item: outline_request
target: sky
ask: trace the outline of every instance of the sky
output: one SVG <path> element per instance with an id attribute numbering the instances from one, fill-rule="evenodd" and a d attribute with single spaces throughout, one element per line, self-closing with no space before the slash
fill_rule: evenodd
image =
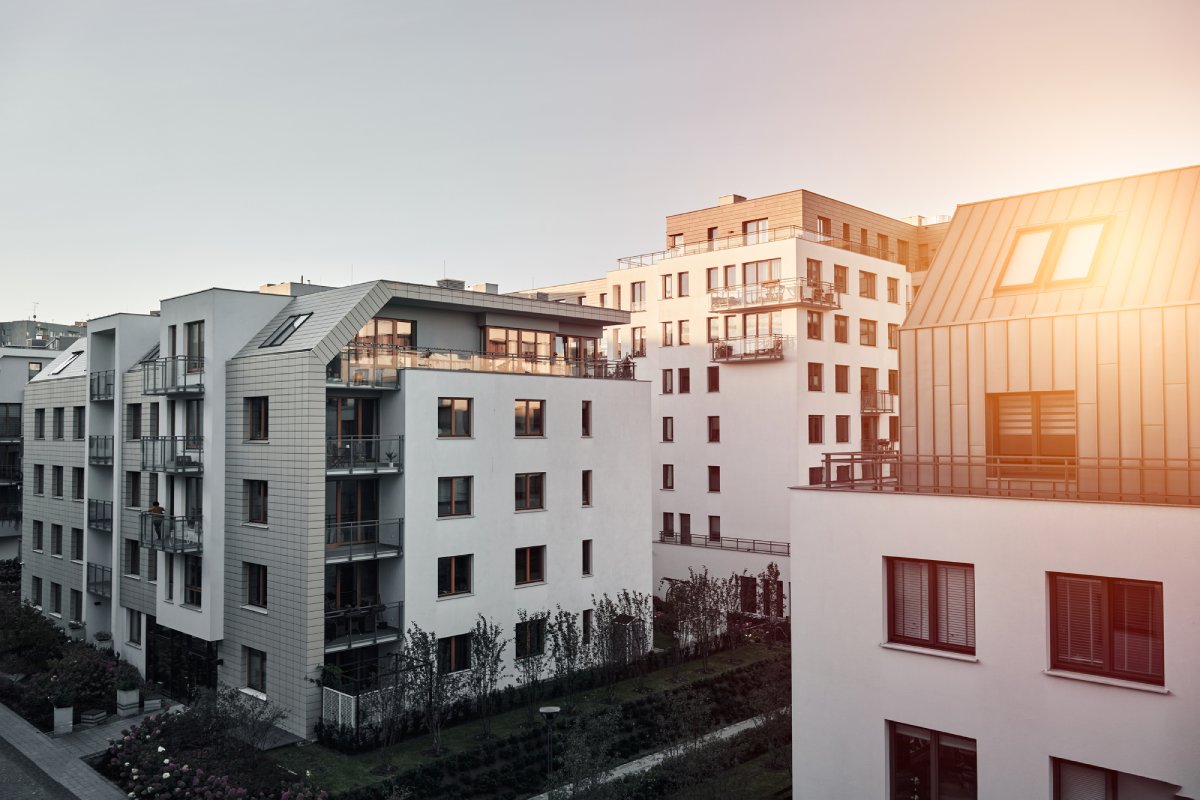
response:
<path id="1" fill-rule="evenodd" d="M 757 196 L 804 188 L 892 216 L 951 214 L 958 203 L 1200 163 L 1200 0 L 1036 0 L 779 1 L 643 0 L 595 2 L 200 0 L 0 0 L 0 319 L 80 320 L 121 311 L 146 313 L 164 298 L 214 286 L 252 290 L 262 283 L 302 279 L 333 286 L 380 278 L 430 283 L 445 275 L 513 290 L 602 276 L 620 257 L 664 248 L 665 215 L 714 205 L 720 194 Z"/>

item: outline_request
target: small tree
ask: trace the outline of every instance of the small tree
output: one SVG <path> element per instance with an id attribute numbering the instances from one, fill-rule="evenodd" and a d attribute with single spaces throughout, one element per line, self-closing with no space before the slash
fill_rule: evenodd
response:
<path id="1" fill-rule="evenodd" d="M 600 713 L 580 716 L 562 732 L 557 748 L 562 757 L 562 766 L 554 774 L 557 787 L 550 794 L 551 800 L 574 800 L 584 798 L 588 800 L 617 799 L 621 796 L 620 787 L 612 786 L 607 792 L 605 784 L 608 770 L 615 762 L 615 745 L 620 732 L 620 714 L 615 708 Z"/>
<path id="2" fill-rule="evenodd" d="M 420 709 L 425 726 L 432 738 L 434 754 L 442 751 L 442 729 L 446 716 L 462 694 L 463 682 L 460 673 L 443 672 L 439 660 L 439 644 L 435 631 L 426 632 L 413 622 L 407 634 L 404 649 L 400 658 L 400 667 L 408 677 L 403 683 L 406 689 L 407 701 L 412 707 Z"/>
<path id="3" fill-rule="evenodd" d="M 521 684 L 525 687 L 528 704 L 528 716 L 531 722 L 534 718 L 534 705 L 538 690 L 546 666 L 545 636 L 548 613 L 542 612 L 530 613 L 524 609 L 519 609 L 516 633 L 516 666 Z"/>
<path id="4" fill-rule="evenodd" d="M 470 652 L 470 666 L 466 675 L 467 688 L 479 713 L 485 738 L 491 735 L 491 722 L 490 718 L 497 689 L 506 676 L 503 656 L 508 640 L 502 637 L 502 628 L 480 614 L 471 633 Z"/>
<path id="5" fill-rule="evenodd" d="M 723 580 L 710 576 L 706 567 L 701 573 L 689 568 L 689 580 L 673 580 L 668 583 L 667 598 L 674 608 L 680 645 L 693 645 L 702 660 L 702 671 L 709 672 L 709 657 L 725 628 L 725 597 L 727 589 Z"/>
<path id="6" fill-rule="evenodd" d="M 644 675 L 645 655 L 649 648 L 648 632 L 652 630 L 652 603 L 650 594 L 627 590 L 623 590 L 613 599 L 606 594 L 599 598 L 593 597 L 593 632 L 590 655 L 606 687 L 606 702 L 615 702 L 615 686 L 624 668 L 631 663 L 639 664 L 639 675 Z"/>
<path id="7" fill-rule="evenodd" d="M 587 650 L 582 639 L 582 633 L 578 624 L 578 615 L 556 606 L 556 612 L 549 621 L 547 627 L 551 643 L 551 657 L 553 664 L 555 679 L 561 692 L 569 693 L 573 689 L 574 678 L 586 662 Z"/>
<path id="8" fill-rule="evenodd" d="M 776 562 L 770 562 L 764 570 L 758 574 L 757 581 L 761 612 L 767 619 L 768 623 L 767 638 L 768 647 L 773 647 L 776 642 L 776 628 L 780 624 L 783 613 L 783 592 L 780 577 L 781 572 Z"/>

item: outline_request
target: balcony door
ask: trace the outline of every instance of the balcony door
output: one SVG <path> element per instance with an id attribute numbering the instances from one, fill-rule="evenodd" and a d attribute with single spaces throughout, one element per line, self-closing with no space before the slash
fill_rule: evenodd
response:
<path id="1" fill-rule="evenodd" d="M 327 611 L 357 608 L 379 604 L 378 562 L 372 561 L 352 564 L 327 565 L 325 571 L 325 587 Z"/>
<path id="2" fill-rule="evenodd" d="M 341 544 L 375 540 L 375 526 L 367 523 L 375 523 L 379 517 L 378 480 L 346 480 L 342 481 L 330 481 L 326 483 L 326 498 L 327 546 L 335 547 Z"/>
<path id="3" fill-rule="evenodd" d="M 378 435 L 378 398 L 329 397 L 327 401 L 326 416 L 326 437 L 340 442 L 344 439 Z"/>

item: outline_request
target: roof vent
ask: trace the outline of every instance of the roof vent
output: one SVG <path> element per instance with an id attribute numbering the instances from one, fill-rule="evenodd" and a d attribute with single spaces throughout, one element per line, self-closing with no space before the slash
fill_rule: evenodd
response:
<path id="1" fill-rule="evenodd" d="M 444 278 L 437 280 L 436 284 L 439 288 L 461 290 L 465 290 L 465 280 Z"/>
<path id="2" fill-rule="evenodd" d="M 479 283 L 472 285 L 471 291 L 491 294 L 498 294 L 498 284 L 492 283 Z"/>
<path id="3" fill-rule="evenodd" d="M 718 197 L 718 206 L 730 205 L 736 203 L 744 202 L 747 199 L 743 196 L 735 194 L 731 194 Z"/>

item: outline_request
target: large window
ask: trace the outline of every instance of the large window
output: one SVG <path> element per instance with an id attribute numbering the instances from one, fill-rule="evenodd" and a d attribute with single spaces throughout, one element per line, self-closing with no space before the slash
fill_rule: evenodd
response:
<path id="1" fill-rule="evenodd" d="M 645 327 L 633 327 L 631 330 L 631 357 L 644 357 L 646 354 L 646 340 Z"/>
<path id="2" fill-rule="evenodd" d="M 61 498 L 64 496 L 64 467 L 56 465 L 52 467 L 51 496 Z"/>
<path id="3" fill-rule="evenodd" d="M 877 345 L 877 321 L 865 319 L 860 319 L 860 345 L 873 347 Z"/>
<path id="4" fill-rule="evenodd" d="M 823 364 L 818 362 L 809 362 L 807 366 L 808 374 L 808 391 L 823 391 Z"/>
<path id="5" fill-rule="evenodd" d="M 196 449 L 203 447 L 203 399 L 189 399 L 184 401 L 185 419 L 185 447 Z"/>
<path id="6" fill-rule="evenodd" d="M 51 555 L 63 556 L 63 526 L 60 524 L 55 524 L 51 523 Z"/>
<path id="7" fill-rule="evenodd" d="M 451 438 L 470 437 L 472 433 L 472 398 L 440 397 L 438 403 L 438 437 L 443 438 Z"/>
<path id="8" fill-rule="evenodd" d="M 823 337 L 823 316 L 821 312 L 809 310 L 806 317 L 807 338 L 811 340 L 821 340 Z"/>
<path id="9" fill-rule="evenodd" d="M 473 555 L 467 554 L 440 558 L 438 560 L 438 587 L 437 591 L 439 597 L 470 593 L 472 585 L 472 567 Z"/>
<path id="10" fill-rule="evenodd" d="M 840 265 L 834 265 L 834 287 L 836 292 L 841 293 L 848 293 L 848 267 Z"/>
<path id="11" fill-rule="evenodd" d="M 860 280 L 859 293 L 860 297 L 868 298 L 872 299 L 876 298 L 877 288 L 877 274 L 860 269 L 859 274 Z"/>
<path id="12" fill-rule="evenodd" d="M 265 396 L 249 397 L 245 399 L 244 409 L 245 419 L 245 437 L 251 441 L 266 441 L 269 437 L 269 399 Z"/>
<path id="13" fill-rule="evenodd" d="M 142 404 L 138 403 L 131 403 L 126 405 L 126 414 L 125 439 L 129 441 L 137 440 L 141 438 Z"/>
<path id="14" fill-rule="evenodd" d="M 184 555 L 184 604 L 196 607 L 202 606 L 202 557 L 193 555 Z"/>
<path id="15" fill-rule="evenodd" d="M 52 415 L 52 438 L 56 440 L 61 440 L 65 438 L 65 409 L 62 407 L 54 407 Z"/>
<path id="16" fill-rule="evenodd" d="M 126 473 L 126 501 L 127 507 L 136 508 L 142 508 L 141 476 L 141 472 L 131 471 Z"/>
<path id="17" fill-rule="evenodd" d="M 514 402 L 515 436 L 545 436 L 544 400 L 519 399 Z"/>
<path id="18" fill-rule="evenodd" d="M 246 668 L 246 687 L 251 690 L 266 694 L 266 652 L 247 647 L 244 648 Z"/>
<path id="19" fill-rule="evenodd" d="M 1015 239 L 997 289 L 1036 287 L 1056 282 L 1082 280 L 1089 277 L 1104 228 L 1104 221 L 1093 221 L 1064 226 L 1041 227 L 1020 232 Z"/>
<path id="20" fill-rule="evenodd" d="M 472 503 L 472 476 L 456 476 L 454 477 L 439 477 L 438 482 L 438 517 L 445 517 L 471 515 Z"/>
<path id="21" fill-rule="evenodd" d="M 633 282 L 630 286 L 630 312 L 644 311 L 646 294 L 645 281 L 641 282 Z"/>
<path id="22" fill-rule="evenodd" d="M 808 442 L 811 444 L 821 444 L 824 440 L 824 415 L 808 415 Z"/>
<path id="23" fill-rule="evenodd" d="M 515 627 L 515 638 L 516 658 L 519 659 L 534 655 L 541 655 L 544 651 L 546 620 L 544 616 L 517 623 Z"/>
<path id="24" fill-rule="evenodd" d="M 259 564 L 244 562 L 244 581 L 246 592 L 245 603 L 250 606 L 267 609 L 267 566 Z"/>
<path id="25" fill-rule="evenodd" d="M 544 509 L 545 492 L 544 494 L 545 473 L 520 473 L 515 475 L 515 511 Z"/>
<path id="26" fill-rule="evenodd" d="M 887 294 L 887 301 L 891 303 L 898 303 L 898 294 L 899 284 L 898 279 L 891 277 L 886 278 Z"/>
<path id="27" fill-rule="evenodd" d="M 674 490 L 674 464 L 662 464 L 662 488 L 668 490 Z"/>
<path id="28" fill-rule="evenodd" d="M 43 495 L 45 491 L 44 469 L 44 465 L 39 464 L 35 464 L 33 470 L 34 484 L 33 489 L 34 495 Z"/>
<path id="29" fill-rule="evenodd" d="M 674 322 L 661 322 L 661 338 L 660 342 L 661 346 L 666 347 L 673 346 L 674 342 L 673 338 Z"/>
<path id="30" fill-rule="evenodd" d="M 890 766 L 889 785 L 891 798 L 919 798 L 923 800 L 974 800 L 977 796 L 976 740 L 894 722 L 889 722 Z"/>
<path id="31" fill-rule="evenodd" d="M 438 670 L 440 674 L 449 674 L 470 668 L 471 642 L 471 632 L 438 639 Z"/>
<path id="32" fill-rule="evenodd" d="M 515 583 L 519 585 L 545 581 L 545 546 L 515 548 Z"/>
<path id="33" fill-rule="evenodd" d="M 834 341 L 838 343 L 848 343 L 848 317 L 844 315 L 834 315 Z"/>
<path id="34" fill-rule="evenodd" d="M 187 372 L 203 371 L 204 341 L 204 321 L 185 323 L 185 354 L 187 358 Z"/>
<path id="35" fill-rule="evenodd" d="M 971 654 L 975 653 L 974 580 L 973 565 L 967 564 L 900 558 L 887 558 L 888 589 L 888 641 Z"/>
<path id="36" fill-rule="evenodd" d="M 1102 675 L 1127 680 L 1161 685 L 1164 681 L 1163 593 L 1162 583 L 1091 576 L 1049 573 L 1051 623 L 1051 665 L 1057 669 Z"/>
<path id="37" fill-rule="evenodd" d="M 835 366 L 835 391 L 841 393 L 845 393 L 849 392 L 849 366 L 839 364 Z"/>
<path id="38" fill-rule="evenodd" d="M 690 368 L 678 368 L 678 392 L 681 394 L 686 394 L 690 393 Z"/>
<path id="39" fill-rule="evenodd" d="M 83 561 L 84 539 L 83 528 L 71 528 L 71 559 L 75 561 Z"/>
<path id="40" fill-rule="evenodd" d="M 254 480 L 243 481 L 247 500 L 246 511 L 246 518 L 249 523 L 268 524 L 268 481 Z"/>
<path id="41" fill-rule="evenodd" d="M 124 574 L 134 576 L 140 576 L 141 572 L 141 551 L 140 544 L 137 540 L 129 539 L 124 540 L 125 550 Z"/>
<path id="42" fill-rule="evenodd" d="M 1050 469 L 1076 457 L 1076 443 L 1075 397 L 1073 392 L 1055 392 L 1051 393 L 1014 393 L 988 395 L 988 412 L 989 428 L 988 455 L 1004 457 L 1005 465 L 1022 463 L 1022 457 L 1047 459 L 1046 467 Z"/>
<path id="43" fill-rule="evenodd" d="M 673 393 L 673 370 L 669 369 L 663 369 L 661 372 L 661 394 L 669 394 Z"/>

